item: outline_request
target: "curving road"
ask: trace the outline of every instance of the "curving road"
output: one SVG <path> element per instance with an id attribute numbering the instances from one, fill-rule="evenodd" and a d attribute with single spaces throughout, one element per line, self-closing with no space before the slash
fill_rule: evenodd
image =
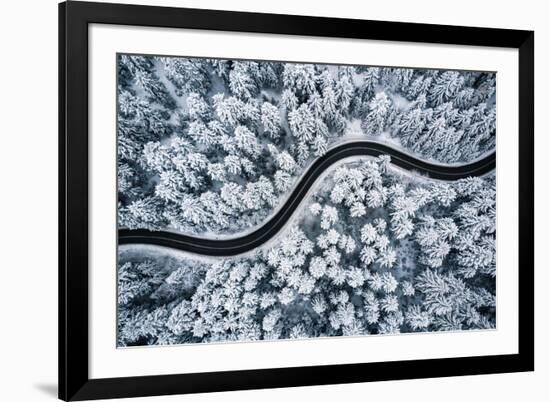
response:
<path id="1" fill-rule="evenodd" d="M 250 251 L 264 244 L 281 230 L 287 221 L 295 211 L 318 177 L 327 169 L 339 160 L 353 156 L 371 156 L 390 155 L 392 164 L 407 170 L 414 170 L 431 178 L 443 180 L 454 180 L 471 176 L 481 176 L 495 169 L 496 163 L 496 153 L 491 154 L 484 158 L 473 163 L 459 166 L 449 166 L 429 163 L 415 158 L 400 151 L 383 144 L 367 141 L 357 141 L 338 146 L 330 150 L 311 165 L 280 210 L 260 227 L 254 231 L 241 237 L 221 240 L 199 238 L 185 235 L 162 231 L 151 231 L 144 229 L 131 230 L 127 229 L 119 229 L 118 234 L 119 244 L 149 244 L 174 248 L 198 254 L 213 256 L 232 256 Z"/>

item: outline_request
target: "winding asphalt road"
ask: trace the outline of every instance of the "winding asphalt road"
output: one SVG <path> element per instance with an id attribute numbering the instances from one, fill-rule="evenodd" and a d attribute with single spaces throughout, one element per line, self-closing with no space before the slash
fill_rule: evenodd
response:
<path id="1" fill-rule="evenodd" d="M 279 232 L 295 211 L 318 177 L 327 169 L 339 160 L 353 156 L 378 156 L 386 154 L 391 156 L 391 163 L 406 170 L 413 170 L 432 178 L 443 180 L 454 180 L 471 176 L 481 176 L 495 169 L 496 163 L 496 152 L 482 159 L 467 165 L 453 166 L 434 164 L 422 161 L 393 148 L 379 143 L 367 141 L 354 141 L 333 148 L 312 164 L 280 210 L 260 227 L 254 231 L 241 237 L 221 240 L 200 238 L 163 231 L 151 231 L 143 229 L 131 230 L 122 228 L 118 232 L 118 241 L 120 245 L 127 244 L 148 244 L 168 247 L 203 255 L 214 256 L 232 256 L 247 252 L 261 246 Z"/>

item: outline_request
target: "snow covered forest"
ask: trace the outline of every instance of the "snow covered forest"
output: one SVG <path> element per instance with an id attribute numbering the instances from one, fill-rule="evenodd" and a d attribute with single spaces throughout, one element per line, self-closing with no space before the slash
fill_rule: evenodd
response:
<path id="1" fill-rule="evenodd" d="M 230 235 L 262 223 L 282 201 L 311 161 L 323 155 L 332 144 L 349 139 L 375 139 L 400 147 L 425 159 L 447 163 L 468 162 L 494 149 L 496 135 L 495 74 L 489 73 L 261 62 L 120 55 L 119 59 L 118 90 L 118 173 L 119 225 L 127 228 L 170 229 L 183 233 L 199 235 Z"/>
<path id="2" fill-rule="evenodd" d="M 393 167 L 389 155 L 344 160 L 326 172 L 279 235 L 264 247 L 242 256 L 208 258 L 136 245 L 119 247 L 118 286 L 118 346 L 125 346 L 261 340 L 459 330 L 488 329 L 496 327 L 496 174 L 450 181 L 433 180 Z M 494 151 L 496 136 L 496 77 L 494 73 L 163 57 L 119 55 L 118 80 L 118 204 L 120 228 L 162 230 L 203 237 L 239 235 L 265 222 L 282 203 L 311 163 L 337 144 L 358 139 L 380 141 L 424 160 L 446 164 L 465 164 Z"/>

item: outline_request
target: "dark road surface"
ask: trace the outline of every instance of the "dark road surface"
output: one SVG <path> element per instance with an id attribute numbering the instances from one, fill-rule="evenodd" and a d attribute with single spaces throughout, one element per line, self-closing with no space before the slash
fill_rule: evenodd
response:
<path id="1" fill-rule="evenodd" d="M 496 152 L 480 160 L 463 166 L 448 166 L 429 163 L 415 158 L 400 151 L 379 143 L 367 141 L 356 141 L 333 148 L 313 163 L 304 175 L 280 210 L 260 227 L 252 232 L 241 237 L 221 240 L 199 238 L 185 235 L 162 231 L 151 231 L 144 229 L 120 229 L 118 233 L 118 240 L 120 245 L 129 244 L 148 244 L 168 247 L 203 255 L 216 256 L 228 256 L 237 255 L 254 249 L 265 243 L 278 233 L 295 211 L 318 177 L 327 169 L 339 160 L 353 156 L 371 156 L 390 155 L 392 164 L 407 170 L 413 170 L 434 179 L 447 180 L 454 180 L 471 176 L 481 176 L 495 169 L 496 163 Z"/>

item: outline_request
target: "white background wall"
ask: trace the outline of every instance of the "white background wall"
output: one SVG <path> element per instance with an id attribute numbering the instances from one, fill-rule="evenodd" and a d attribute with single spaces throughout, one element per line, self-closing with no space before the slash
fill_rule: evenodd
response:
<path id="1" fill-rule="evenodd" d="M 1 49 L 0 76 L 0 358 L 0 401 L 46 401 L 55 399 L 57 375 L 57 34 L 57 0 L 26 0 L 1 3 L 0 43 Z M 352 0 L 325 1 L 313 0 L 232 1 L 216 0 L 132 1 L 151 4 L 355 18 L 528 29 L 536 31 L 536 227 L 536 373 L 530 373 L 329 386 L 140 399 L 134 401 L 213 401 L 348 400 L 396 400 L 404 398 L 409 401 L 506 401 L 511 400 L 548 401 L 548 381 L 550 377 L 549 318 L 550 299 L 546 291 L 550 278 L 546 255 L 546 228 L 549 224 L 547 180 L 549 165 L 546 150 L 550 144 L 545 116 L 550 105 L 548 98 L 550 67 L 550 30 L 545 2 L 532 0 L 512 1 L 463 0 L 450 2 L 423 0 L 364 1 Z"/>

